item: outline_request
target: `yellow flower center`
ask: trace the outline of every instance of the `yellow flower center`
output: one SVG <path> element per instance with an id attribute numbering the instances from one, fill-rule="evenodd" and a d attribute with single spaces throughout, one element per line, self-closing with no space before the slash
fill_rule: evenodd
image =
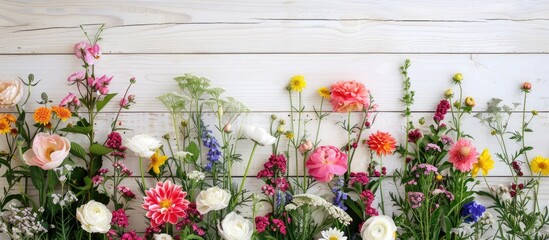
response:
<path id="1" fill-rule="evenodd" d="M 55 148 L 51 147 L 47 147 L 49 148 L 45 149 L 45 153 L 46 157 L 50 162 L 51 160 L 51 154 L 56 151 Z"/>
<path id="2" fill-rule="evenodd" d="M 468 147 L 463 147 L 462 149 L 461 147 L 460 154 L 463 156 L 467 156 L 470 152 L 470 148 Z"/>
<path id="3" fill-rule="evenodd" d="M 327 240 L 338 240 L 338 238 L 334 236 L 332 236 Z"/>
<path id="4" fill-rule="evenodd" d="M 163 208 L 167 208 L 171 206 L 172 202 L 171 200 L 168 199 L 160 201 L 159 205 Z"/>
<path id="5" fill-rule="evenodd" d="M 540 162 L 539 164 L 538 162 L 538 167 L 541 169 L 546 169 L 548 167 L 546 163 L 544 162 Z"/>

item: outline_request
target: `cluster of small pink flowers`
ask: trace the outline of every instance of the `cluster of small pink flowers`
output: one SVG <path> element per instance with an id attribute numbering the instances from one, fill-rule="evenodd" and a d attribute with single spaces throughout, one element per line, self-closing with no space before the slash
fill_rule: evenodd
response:
<path id="1" fill-rule="evenodd" d="M 381 168 L 381 172 L 377 170 L 373 164 L 374 163 L 370 163 L 368 167 L 368 171 L 371 175 L 375 177 L 379 177 L 383 175 L 383 176 L 386 175 L 386 168 L 384 167 Z"/>
<path id="2" fill-rule="evenodd" d="M 122 195 L 124 197 L 128 199 L 134 199 L 136 196 L 128 187 L 124 186 L 118 186 L 117 189 Z"/>
<path id="3" fill-rule="evenodd" d="M 270 214 L 269 214 L 265 216 L 257 216 L 255 219 L 255 223 L 257 232 L 259 233 L 263 232 L 267 230 L 272 230 L 270 231 L 275 232 L 279 231 L 282 235 L 286 235 L 287 232 L 285 224 L 283 220 L 276 218 L 272 218 Z"/>
<path id="4" fill-rule="evenodd" d="M 363 186 L 367 185 L 370 181 L 368 174 L 364 172 L 360 172 L 354 173 L 356 172 L 352 172 L 350 173 L 349 186 L 353 186 L 356 183 L 358 183 Z"/>
<path id="5" fill-rule="evenodd" d="M 374 193 L 370 190 L 365 190 L 360 194 L 360 198 L 363 202 L 365 206 L 365 211 L 366 215 L 371 216 L 377 216 L 379 215 L 378 211 L 374 208 L 372 206 L 375 197 Z"/>
<path id="6" fill-rule="evenodd" d="M 114 164 L 113 162 L 113 168 L 121 173 L 121 175 L 130 176 L 134 173 L 126 167 L 123 163 L 119 162 L 115 162 Z"/>
<path id="7" fill-rule="evenodd" d="M 160 233 L 163 229 L 162 227 L 165 225 L 161 225 L 154 227 L 150 227 L 150 226 L 146 228 L 145 233 L 145 237 L 148 237 L 152 238 L 152 236 L 156 233 Z M 146 238 L 148 239 L 150 238 Z"/>
<path id="8" fill-rule="evenodd" d="M 122 139 L 121 135 L 117 132 L 111 132 L 108 136 L 105 145 L 105 146 L 114 150 L 111 152 L 111 156 L 122 158 L 126 158 L 125 152 L 127 148 L 126 147 L 122 145 Z"/>
<path id="9" fill-rule="evenodd" d="M 433 195 L 444 194 L 446 198 L 450 201 L 453 201 L 454 199 L 454 194 L 444 188 L 444 186 L 440 185 L 442 186 L 440 186 L 432 192 Z"/>
<path id="10" fill-rule="evenodd" d="M 122 98 L 119 103 L 120 107 L 127 109 L 134 103 L 135 103 L 135 95 L 130 95 L 126 98 Z"/>
<path id="11" fill-rule="evenodd" d="M 143 238 L 139 237 L 135 231 L 133 231 L 122 233 L 122 235 L 120 236 L 114 229 L 110 229 L 106 234 L 108 240 L 113 240 L 118 239 L 118 237 L 120 237 L 119 239 L 122 240 L 143 240 Z"/>
<path id="12" fill-rule="evenodd" d="M 431 150 L 439 152 L 441 152 L 441 150 L 440 146 L 439 146 L 436 144 L 432 143 L 428 143 L 425 147 L 425 151 L 429 151 Z"/>
<path id="13" fill-rule="evenodd" d="M 264 169 L 258 173 L 257 178 L 263 179 L 267 184 L 261 187 L 263 193 L 269 196 L 274 196 L 276 189 L 278 189 L 283 192 L 287 191 L 289 189 L 290 185 L 285 177 L 286 169 L 286 159 L 283 154 L 275 155 L 271 155 L 266 163 L 264 163 Z"/>
<path id="14" fill-rule="evenodd" d="M 514 183 L 512 183 L 510 187 L 510 189 L 509 194 L 514 198 L 517 194 L 517 192 L 520 192 L 523 188 L 524 190 L 524 184 L 522 183 L 518 184 L 518 185 Z"/>
<path id="15" fill-rule="evenodd" d="M 408 199 L 412 205 L 411 208 L 414 209 L 421 207 L 422 202 L 425 200 L 425 195 L 421 192 L 408 192 Z"/>
<path id="16" fill-rule="evenodd" d="M 423 174 L 426 175 L 430 174 L 431 173 L 437 174 L 438 172 L 438 168 L 432 165 L 428 164 L 420 164 L 418 165 L 413 167 L 412 170 L 413 171 L 419 170 L 418 171 L 418 173 L 421 173 L 421 170 L 423 170 Z M 420 176 L 415 175 L 418 177 Z"/>
<path id="17" fill-rule="evenodd" d="M 200 236 L 204 236 L 205 235 L 205 231 L 203 228 L 199 227 L 198 223 L 202 221 L 203 217 L 200 213 L 196 208 L 196 203 L 192 202 L 188 205 L 188 207 L 186 211 L 187 215 L 180 221 L 176 224 L 176 230 L 180 230 L 188 226 L 190 226 L 193 232 L 198 235 Z"/>
<path id="18" fill-rule="evenodd" d="M 449 102 L 445 99 L 441 100 L 437 107 L 435 114 L 433 118 L 437 124 L 444 120 L 445 115 L 450 108 L 451 107 Z"/>
<path id="19" fill-rule="evenodd" d="M 86 82 L 88 86 L 92 87 L 92 89 L 101 95 L 105 95 L 109 93 L 109 89 L 108 86 L 110 83 L 113 77 L 108 77 L 104 75 L 99 78 L 89 77 L 88 77 Z"/>
<path id="20" fill-rule="evenodd" d="M 440 137 L 442 138 L 441 139 L 442 143 L 449 146 L 453 144 L 454 142 L 449 136 L 445 135 L 444 135 Z"/>
<path id="21" fill-rule="evenodd" d="M 512 166 L 513 170 L 517 173 L 518 176 L 523 176 L 523 173 L 520 166 L 520 162 L 516 160 L 512 162 Z"/>
<path id="22" fill-rule="evenodd" d="M 120 209 L 112 212 L 112 216 L 111 225 L 116 225 L 120 227 L 126 227 L 129 225 L 128 221 L 128 217 L 126 214 L 124 209 Z"/>
<path id="23" fill-rule="evenodd" d="M 104 181 L 104 177 L 100 175 L 96 175 L 92 177 L 92 182 L 94 186 L 98 186 L 99 185 Z"/>

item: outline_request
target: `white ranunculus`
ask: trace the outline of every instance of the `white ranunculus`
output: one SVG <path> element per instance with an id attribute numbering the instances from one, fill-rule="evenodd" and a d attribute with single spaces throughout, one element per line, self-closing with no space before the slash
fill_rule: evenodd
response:
<path id="1" fill-rule="evenodd" d="M 269 134 L 265 129 L 253 126 L 245 126 L 244 129 L 244 134 L 253 141 L 263 146 L 268 145 L 272 145 L 276 140 L 276 138 Z"/>
<path id="2" fill-rule="evenodd" d="M 395 240 L 397 228 L 392 218 L 382 215 L 380 216 L 374 216 L 365 221 L 361 229 L 360 233 L 363 240 Z"/>
<path id="3" fill-rule="evenodd" d="M 198 212 L 203 215 L 211 211 L 220 210 L 225 208 L 228 206 L 231 195 L 228 191 L 215 186 L 202 191 L 198 195 L 196 199 L 196 205 Z"/>
<path id="4" fill-rule="evenodd" d="M 137 155 L 140 157 L 150 158 L 161 145 L 160 141 L 150 136 L 145 134 L 140 134 L 142 135 L 137 135 L 133 137 L 128 140 L 125 139 L 125 146 L 132 150 Z"/>
<path id="5" fill-rule="evenodd" d="M 173 239 L 170 235 L 163 233 L 161 234 L 154 234 L 154 240 L 173 240 Z"/>
<path id="6" fill-rule="evenodd" d="M 218 229 L 219 233 L 224 240 L 250 240 L 252 236 L 253 232 L 253 224 L 250 220 L 246 219 L 240 215 L 236 214 L 235 212 L 231 212 L 225 216 L 225 218 L 221 221 L 221 225 L 218 225 Z"/>
<path id="7" fill-rule="evenodd" d="M 112 214 L 103 203 L 97 202 L 91 199 L 88 203 L 81 206 L 77 209 L 76 216 L 77 220 L 81 223 L 83 229 L 88 232 L 93 233 L 106 233 L 110 230 L 111 226 Z"/>
<path id="8" fill-rule="evenodd" d="M 6 108 L 15 106 L 21 99 L 23 94 L 22 93 L 22 84 L 20 80 L 16 79 L 12 79 L 10 80 L 6 80 L 0 81 L 0 108 Z"/>

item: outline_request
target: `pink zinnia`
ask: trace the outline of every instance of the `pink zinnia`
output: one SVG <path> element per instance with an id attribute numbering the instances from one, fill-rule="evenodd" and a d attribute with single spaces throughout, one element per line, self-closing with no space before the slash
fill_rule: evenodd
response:
<path id="1" fill-rule="evenodd" d="M 306 165 L 309 174 L 313 177 L 318 181 L 323 182 L 327 182 L 331 181 L 334 175 L 340 175 L 344 174 L 347 170 L 347 155 L 334 146 L 321 146 L 314 151 L 307 160 Z"/>
<path id="2" fill-rule="evenodd" d="M 332 105 L 335 112 L 341 112 L 360 111 L 369 106 L 369 93 L 363 84 L 353 80 L 351 81 L 341 81 L 334 83 L 331 87 L 331 97 L 330 101 Z"/>
<path id="3" fill-rule="evenodd" d="M 460 138 L 453 146 L 449 153 L 449 163 L 453 163 L 454 167 L 462 172 L 470 171 L 472 169 L 473 165 L 477 160 L 478 154 L 475 147 L 472 145 L 470 141 L 462 138 Z"/>
<path id="4" fill-rule="evenodd" d="M 169 181 L 157 183 L 156 187 L 148 190 L 145 192 L 144 203 L 142 206 L 147 211 L 146 215 L 151 221 L 151 227 L 154 228 L 167 222 L 173 224 L 177 224 L 178 218 L 187 216 L 185 210 L 187 209 L 190 202 L 185 199 L 187 193 L 182 190 L 181 186 L 176 185 Z"/>

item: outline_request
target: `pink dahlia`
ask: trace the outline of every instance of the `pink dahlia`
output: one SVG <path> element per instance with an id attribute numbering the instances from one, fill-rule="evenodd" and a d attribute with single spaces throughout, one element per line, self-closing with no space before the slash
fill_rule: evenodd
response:
<path id="1" fill-rule="evenodd" d="M 474 163 L 476 163 L 478 155 L 479 155 L 475 148 L 470 141 L 462 138 L 460 138 L 453 146 L 449 153 L 449 163 L 453 163 L 454 167 L 462 172 L 470 171 L 472 168 Z"/>
<path id="2" fill-rule="evenodd" d="M 155 228 L 167 222 L 174 224 L 177 224 L 178 218 L 187 216 L 185 210 L 187 209 L 190 202 L 185 199 L 187 193 L 182 190 L 181 186 L 176 185 L 169 181 L 157 183 L 156 187 L 148 190 L 144 193 L 146 193 L 142 207 L 147 211 L 146 216 L 151 219 L 151 227 Z"/>
<path id="3" fill-rule="evenodd" d="M 368 108 L 369 102 L 369 92 L 362 83 L 353 80 L 351 81 L 341 81 L 334 83 L 331 87 L 331 97 L 330 101 L 332 105 L 335 112 L 342 112 L 359 111 L 365 108 Z"/>
<path id="4" fill-rule="evenodd" d="M 308 170 L 308 173 L 318 181 L 323 182 L 327 182 L 331 181 L 334 175 L 340 175 L 344 174 L 347 170 L 347 155 L 334 146 L 321 146 L 314 151 L 309 157 L 306 163 L 306 166 Z"/>

